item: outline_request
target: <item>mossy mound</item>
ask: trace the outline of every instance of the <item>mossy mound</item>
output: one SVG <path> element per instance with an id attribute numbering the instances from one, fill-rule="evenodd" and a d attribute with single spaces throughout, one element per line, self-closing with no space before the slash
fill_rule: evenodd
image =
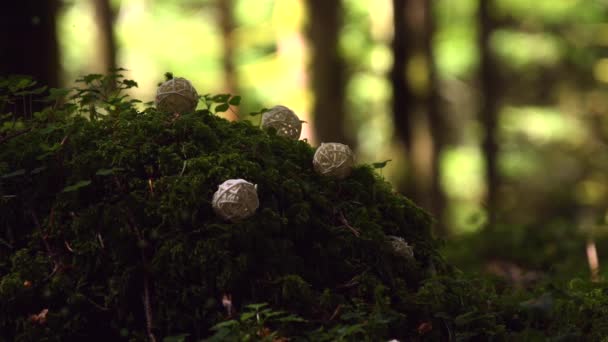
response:
<path id="1" fill-rule="evenodd" d="M 0 330 L 4 339 L 11 340 L 143 340 L 152 332 L 157 338 L 185 333 L 194 341 L 210 336 L 210 327 L 228 317 L 226 298 L 237 312 L 247 304 L 266 302 L 273 307 L 295 313 L 317 326 L 332 326 L 343 307 L 357 307 L 361 315 L 375 312 L 386 316 L 380 336 L 409 338 L 418 335 L 417 326 L 427 313 L 411 298 L 434 270 L 444 268 L 430 234 L 430 217 L 403 196 L 397 194 L 368 166 L 357 166 L 349 177 L 341 181 L 317 175 L 311 166 L 314 149 L 305 141 L 294 141 L 260 129 L 247 122 L 229 122 L 206 110 L 179 116 L 168 115 L 149 108 L 142 112 L 135 110 L 131 101 L 116 94 L 103 100 L 104 115 L 97 114 L 91 98 L 99 102 L 98 93 L 80 90 L 67 105 L 52 104 L 32 119 L 7 128 L 0 155 L 0 228 Z M 242 178 L 257 184 L 260 206 L 255 215 L 238 223 L 225 222 L 212 211 L 211 199 L 219 184 L 230 178 Z M 392 252 L 387 235 L 399 236 L 415 247 L 413 260 Z M 89 85 L 99 78 L 86 79 Z"/>

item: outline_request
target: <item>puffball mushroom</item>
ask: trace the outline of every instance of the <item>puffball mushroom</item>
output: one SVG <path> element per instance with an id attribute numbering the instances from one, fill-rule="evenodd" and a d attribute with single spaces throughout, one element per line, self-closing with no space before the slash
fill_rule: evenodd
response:
<path id="1" fill-rule="evenodd" d="M 155 99 L 155 103 L 158 110 L 168 113 L 180 113 L 180 114 L 194 111 L 196 109 L 198 102 L 198 94 L 196 90 L 192 85 L 191 82 L 184 78 L 177 77 L 169 80 L 163 83 L 158 87 Z"/>
<path id="2" fill-rule="evenodd" d="M 343 179 L 347 177 L 351 172 L 354 162 L 354 154 L 348 145 L 337 143 L 322 143 L 317 149 L 313 158 L 313 165 L 314 169 L 318 174 Z"/>
<path id="3" fill-rule="evenodd" d="M 292 110 L 284 106 L 278 105 L 271 108 L 262 115 L 261 125 L 263 129 L 273 128 L 277 130 L 277 135 L 284 136 L 296 140 L 298 140 L 300 136 L 302 127 L 302 123 L 297 115 Z"/>
<path id="4" fill-rule="evenodd" d="M 212 206 L 215 212 L 221 217 L 229 221 L 236 222 L 253 215 L 259 206 L 259 202 L 257 194 L 257 190 L 255 185 L 243 179 L 229 179 L 219 185 L 218 189 L 214 194 L 212 200 Z"/>

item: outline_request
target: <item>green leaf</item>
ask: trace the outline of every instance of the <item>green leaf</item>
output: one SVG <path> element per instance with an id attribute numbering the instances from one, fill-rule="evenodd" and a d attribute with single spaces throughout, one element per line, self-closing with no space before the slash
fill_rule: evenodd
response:
<path id="1" fill-rule="evenodd" d="M 47 88 L 46 86 L 42 86 L 34 89 L 24 90 L 17 92 L 16 92 L 13 94 L 17 96 L 28 95 L 32 95 L 39 94 L 43 93 L 46 89 Z"/>
<path id="2" fill-rule="evenodd" d="M 290 316 L 283 317 L 275 320 L 275 321 L 280 322 L 286 323 L 293 322 L 303 322 L 301 323 L 307 322 L 306 320 L 300 317 L 293 315 L 288 315 Z"/>
<path id="3" fill-rule="evenodd" d="M 231 105 L 236 106 L 240 105 L 241 100 L 241 96 L 233 96 L 229 101 L 228 103 Z"/>
<path id="4" fill-rule="evenodd" d="M 124 71 L 128 71 L 129 70 L 121 67 L 116 67 L 118 68 L 112 68 L 109 70 L 112 74 L 113 73 Z"/>
<path id="5" fill-rule="evenodd" d="M 256 315 L 256 312 L 246 312 L 242 314 L 241 313 L 240 320 L 244 322 L 247 321 Z"/>
<path id="6" fill-rule="evenodd" d="M 43 100 L 50 101 L 55 101 L 59 99 L 61 99 L 65 97 L 70 93 L 70 89 L 60 88 L 50 88 L 49 91 L 49 95 Z"/>
<path id="7" fill-rule="evenodd" d="M 19 176 L 25 174 L 26 169 L 20 169 L 13 172 L 3 175 L 2 178 L 5 179 L 14 177 Z"/>
<path id="8" fill-rule="evenodd" d="M 258 112 L 253 112 L 248 115 L 252 116 L 255 116 L 260 115 L 266 112 L 267 110 L 268 112 L 268 108 L 263 108 Z"/>
<path id="9" fill-rule="evenodd" d="M 12 92 L 15 92 L 19 90 L 28 88 L 36 84 L 36 81 L 33 81 L 30 77 L 18 76 L 14 79 L 10 81 L 12 81 L 9 87 Z"/>
<path id="10" fill-rule="evenodd" d="M 121 171 L 125 169 L 121 168 L 112 168 L 110 169 L 99 169 L 96 173 L 96 175 L 101 176 L 105 176 L 114 174 L 117 171 Z"/>
<path id="11" fill-rule="evenodd" d="M 389 159 L 382 162 L 372 163 L 372 167 L 376 169 L 381 169 L 385 167 L 388 163 L 392 161 L 393 160 Z"/>
<path id="12" fill-rule="evenodd" d="M 77 80 L 77 82 L 83 82 L 88 84 L 93 82 L 93 81 L 102 79 L 103 77 L 103 75 L 99 74 L 88 74 L 90 75 L 86 75 L 81 79 Z"/>
<path id="13" fill-rule="evenodd" d="M 29 93 L 34 94 L 40 94 L 47 90 L 48 87 L 46 86 L 43 86 L 36 88 L 30 91 L 32 92 Z"/>
<path id="14" fill-rule="evenodd" d="M 230 320 L 228 321 L 220 322 L 212 327 L 211 330 L 216 331 L 221 329 L 238 325 L 238 322 L 234 320 Z"/>
<path id="15" fill-rule="evenodd" d="M 31 175 L 33 175 L 37 174 L 46 169 L 48 168 L 45 166 L 41 166 L 36 168 L 31 171 L 30 172 Z"/>
<path id="16" fill-rule="evenodd" d="M 129 88 L 138 87 L 138 83 L 132 80 L 131 80 L 126 79 L 122 81 L 123 85 L 125 85 L 126 88 Z"/>
<path id="17" fill-rule="evenodd" d="M 227 111 L 229 109 L 229 105 L 228 103 L 224 103 L 215 107 L 215 113 L 219 113 Z"/>
<path id="18" fill-rule="evenodd" d="M 189 334 L 185 333 L 187 334 L 181 334 L 177 335 L 169 336 L 163 338 L 163 342 L 185 342 L 187 337 L 191 335 Z"/>
<path id="19" fill-rule="evenodd" d="M 44 128 L 40 129 L 39 133 L 45 135 L 53 132 L 58 129 L 60 129 L 60 126 L 55 124 L 52 124 Z"/>
<path id="20" fill-rule="evenodd" d="M 250 304 L 246 306 L 247 309 L 252 310 L 258 311 L 262 308 L 268 306 L 268 304 L 266 303 L 258 303 L 254 304 Z"/>
<path id="21" fill-rule="evenodd" d="M 229 99 L 230 98 L 230 94 L 219 94 L 214 96 L 213 96 L 211 100 L 215 102 L 222 103 L 226 103 Z"/>
<path id="22" fill-rule="evenodd" d="M 61 191 L 64 192 L 71 192 L 76 191 L 81 188 L 82 188 L 91 184 L 91 181 L 89 180 L 85 180 L 87 181 L 80 181 L 72 185 L 66 187 Z"/>

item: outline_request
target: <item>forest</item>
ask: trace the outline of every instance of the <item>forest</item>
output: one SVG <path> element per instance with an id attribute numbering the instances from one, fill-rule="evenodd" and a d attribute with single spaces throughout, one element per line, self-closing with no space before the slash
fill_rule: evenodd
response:
<path id="1" fill-rule="evenodd" d="M 608 288 L 606 267 L 608 244 L 608 1 L 598 0 L 23 0 L 7 4 L 0 16 L 0 341 L 71 341 L 88 340 L 163 341 L 608 341 Z M 232 198 L 228 214 L 219 207 L 224 191 Z M 284 115 L 292 119 L 287 132 L 273 120 Z M 340 158 L 339 171 L 322 170 Z"/>

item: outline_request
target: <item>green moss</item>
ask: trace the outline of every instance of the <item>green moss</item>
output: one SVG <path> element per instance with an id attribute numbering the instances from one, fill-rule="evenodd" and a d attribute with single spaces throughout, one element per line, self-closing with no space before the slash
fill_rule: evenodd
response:
<path id="1" fill-rule="evenodd" d="M 327 323 L 338 306 L 363 305 L 372 313 L 380 297 L 387 299 L 382 311 L 404 308 L 429 274 L 430 265 L 443 269 L 430 232 L 431 218 L 407 199 L 397 194 L 368 166 L 357 166 L 350 177 L 341 181 L 316 175 L 312 168 L 313 147 L 303 141 L 293 141 L 259 129 L 248 122 L 229 122 L 205 110 L 173 117 L 150 108 L 138 112 L 126 98 L 113 94 L 96 104 L 109 114 L 86 116 L 90 108 L 89 93 L 81 91 L 64 106 L 53 105 L 33 119 L 21 121 L 32 131 L 4 142 L 0 155 L 0 163 L 7 172 L 0 182 L 3 199 L 0 203 L 2 238 L 10 247 L 0 246 L 0 330 L 11 340 L 29 340 L 44 336 L 48 340 L 74 340 L 88 335 L 103 339 L 146 339 L 146 320 L 142 298 L 147 286 L 154 333 L 157 337 L 187 333 L 195 340 L 208 336 L 210 327 L 226 318 L 227 313 L 220 300 L 228 293 L 236 310 L 250 303 L 268 302 L 272 307 L 290 310 L 308 320 Z M 237 223 L 227 223 L 213 213 L 210 201 L 219 184 L 229 178 L 243 178 L 258 185 L 260 207 L 254 216 Z M 415 260 L 404 260 L 389 252 L 386 235 L 399 235 L 415 247 Z M 45 308 L 49 309 L 45 324 L 35 324 L 27 318 Z M 400 331 L 395 337 L 416 336 L 414 327 Z M 23 288 L 23 280 L 32 280 L 35 286 Z M 389 324 L 381 331 L 399 331 Z M 8 174 L 23 169 L 17 176 Z"/>

